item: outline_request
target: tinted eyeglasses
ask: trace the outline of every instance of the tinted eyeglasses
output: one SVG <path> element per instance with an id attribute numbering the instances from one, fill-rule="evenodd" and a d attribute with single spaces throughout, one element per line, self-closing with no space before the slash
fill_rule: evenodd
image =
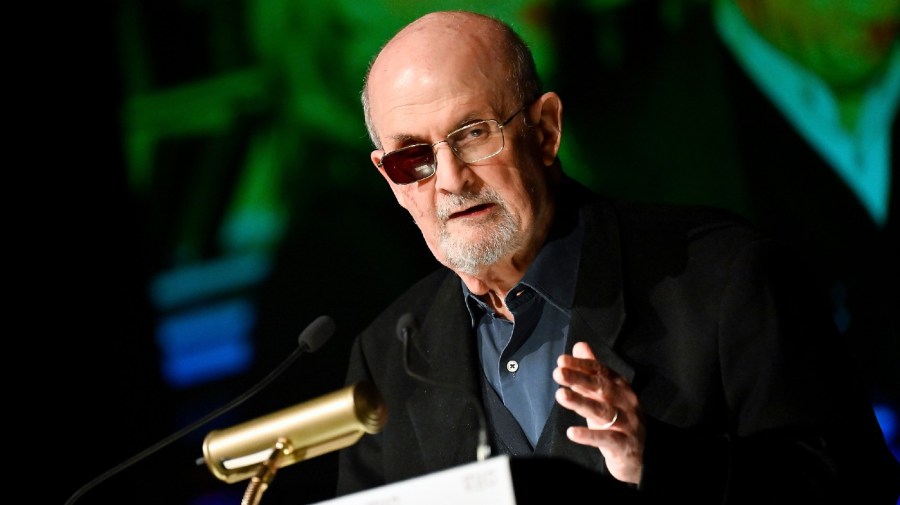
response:
<path id="1" fill-rule="evenodd" d="M 389 152 L 383 156 L 378 166 L 384 168 L 385 172 L 392 182 L 399 185 L 405 185 L 427 179 L 436 173 L 437 165 L 435 147 L 439 144 L 446 142 L 455 156 L 465 163 L 473 163 L 487 159 L 500 153 L 505 145 L 503 128 L 526 107 L 522 106 L 502 122 L 494 119 L 480 120 L 451 132 L 444 139 L 431 144 L 424 143 L 411 145 Z"/>

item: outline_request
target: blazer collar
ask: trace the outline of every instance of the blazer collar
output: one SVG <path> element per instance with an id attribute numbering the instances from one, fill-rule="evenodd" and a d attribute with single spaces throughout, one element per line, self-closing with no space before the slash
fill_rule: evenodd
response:
<path id="1" fill-rule="evenodd" d="M 621 375 L 630 382 L 634 379 L 635 372 L 633 367 L 614 350 L 625 320 L 621 264 L 621 252 L 617 222 L 613 208 L 600 202 L 580 207 L 578 214 L 580 223 L 585 229 L 579 272 L 566 347 L 569 352 L 577 341 L 586 341 L 600 361 Z M 555 403 L 534 454 L 565 457 L 600 471 L 606 467 L 601 452 L 591 447 L 575 444 L 569 440 L 565 433 L 567 428 L 574 425 L 585 425 L 585 419 Z"/>
<path id="2" fill-rule="evenodd" d="M 611 206 L 598 203 L 584 207 L 579 215 L 586 228 L 573 310 L 571 317 L 567 347 L 570 351 L 576 341 L 587 341 L 599 360 L 611 368 L 631 383 L 634 378 L 634 368 L 614 350 L 625 319 L 621 251 L 617 221 L 614 210 Z"/>

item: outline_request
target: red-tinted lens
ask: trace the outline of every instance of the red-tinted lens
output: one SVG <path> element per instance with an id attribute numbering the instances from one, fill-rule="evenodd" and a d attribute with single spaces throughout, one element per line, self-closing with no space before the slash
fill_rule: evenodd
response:
<path id="1" fill-rule="evenodd" d="M 408 184 L 428 178 L 435 173 L 435 161 L 433 148 L 429 144 L 412 145 L 387 154 L 381 160 L 383 168 L 390 179 L 397 184 Z"/>

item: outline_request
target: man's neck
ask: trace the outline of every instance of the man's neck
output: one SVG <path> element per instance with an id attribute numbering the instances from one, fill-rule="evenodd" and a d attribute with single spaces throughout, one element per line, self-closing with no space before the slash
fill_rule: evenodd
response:
<path id="1" fill-rule="evenodd" d="M 514 317 L 506 304 L 506 296 L 522 279 L 537 253 L 534 251 L 522 258 L 517 259 L 513 257 L 504 259 L 499 262 L 489 266 L 475 275 L 457 272 L 469 291 L 480 298 L 498 315 L 512 322 Z"/>
<path id="2" fill-rule="evenodd" d="M 506 296 L 523 278 L 537 256 L 547 239 L 552 222 L 554 213 L 552 207 L 548 205 L 536 226 L 542 231 L 533 235 L 530 243 L 517 252 L 503 258 L 497 262 L 487 266 L 475 274 L 460 272 L 456 271 L 471 293 L 479 297 L 489 305 L 496 314 L 512 322 L 513 316 L 506 304 Z"/>

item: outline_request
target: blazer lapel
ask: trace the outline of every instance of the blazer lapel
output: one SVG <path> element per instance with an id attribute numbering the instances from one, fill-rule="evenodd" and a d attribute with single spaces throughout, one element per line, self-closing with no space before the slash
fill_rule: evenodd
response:
<path id="1" fill-rule="evenodd" d="M 435 383 L 419 383 L 405 404 L 430 472 L 448 468 L 475 460 L 482 415 L 479 385 L 480 364 L 475 344 L 475 337 L 464 302 L 459 277 L 451 274 L 441 286 L 430 311 L 422 322 L 420 330 L 410 343 L 409 367 L 415 372 Z"/>
<path id="2" fill-rule="evenodd" d="M 590 206 L 579 215 L 586 229 L 573 308 L 571 316 L 566 348 L 569 353 L 577 341 L 587 341 L 599 361 L 610 367 L 630 382 L 635 379 L 635 370 L 614 348 L 624 323 L 625 313 L 622 286 L 622 277 L 618 231 L 613 211 L 606 206 Z M 571 442 L 565 434 L 567 427 L 575 425 L 586 425 L 583 417 L 555 403 L 535 451 L 535 455 L 561 456 L 600 471 L 606 469 L 600 450 Z"/>
<path id="3" fill-rule="evenodd" d="M 587 341 L 598 359 L 630 382 L 634 380 L 634 368 L 614 350 L 625 320 L 625 309 L 623 290 L 621 253 L 617 223 L 612 209 L 604 206 L 592 206 L 581 213 L 586 227 L 575 298 L 567 341 L 568 351 L 578 341 Z"/>

